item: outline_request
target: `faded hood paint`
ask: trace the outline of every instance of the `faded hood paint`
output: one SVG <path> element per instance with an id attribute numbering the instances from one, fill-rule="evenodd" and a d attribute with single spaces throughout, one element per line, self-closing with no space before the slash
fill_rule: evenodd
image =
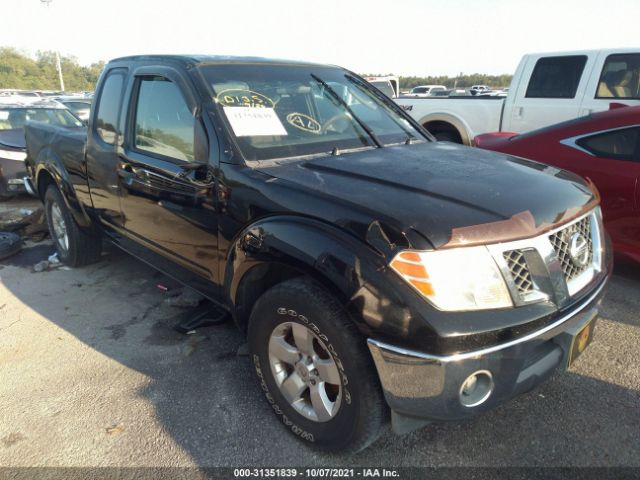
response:
<path id="1" fill-rule="evenodd" d="M 575 174 L 539 163 L 483 150 L 442 142 L 430 142 L 423 144 L 397 146 L 300 161 L 271 162 L 262 164 L 257 169 L 290 187 L 300 189 L 325 201 L 329 200 L 352 210 L 360 218 L 366 218 L 371 222 L 378 222 L 406 235 L 412 230 L 421 234 L 436 248 L 441 248 L 452 240 L 452 232 L 467 227 L 498 222 L 504 227 L 505 221 L 526 216 L 536 229 L 566 219 L 568 212 L 578 211 L 596 200 L 588 185 Z M 327 221 L 347 224 L 349 219 L 334 218 L 332 209 L 327 209 Z M 306 206 L 298 204 L 293 209 L 303 214 Z M 317 209 L 308 214 L 323 216 L 322 211 Z"/>

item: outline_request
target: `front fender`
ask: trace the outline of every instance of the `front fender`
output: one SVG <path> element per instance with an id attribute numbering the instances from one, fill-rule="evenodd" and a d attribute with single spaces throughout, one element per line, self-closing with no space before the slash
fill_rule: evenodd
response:
<path id="1" fill-rule="evenodd" d="M 317 220 L 304 217 L 278 216 L 260 220 L 246 228 L 236 239 L 227 258 L 224 273 L 224 285 L 235 310 L 237 306 L 238 289 L 245 276 L 255 268 L 268 264 L 279 264 L 313 277 L 338 297 L 347 308 L 361 332 L 368 335 L 375 331 L 378 335 L 394 337 L 407 336 L 411 317 L 400 292 L 403 287 L 388 268 L 386 258 L 362 241 L 336 227 Z"/>

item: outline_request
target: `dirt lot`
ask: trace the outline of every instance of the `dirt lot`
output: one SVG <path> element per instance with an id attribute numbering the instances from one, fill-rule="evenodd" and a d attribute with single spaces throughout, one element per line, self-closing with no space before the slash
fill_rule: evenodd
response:
<path id="1" fill-rule="evenodd" d="M 248 357 L 236 354 L 245 341 L 231 324 L 207 328 L 187 337 L 171 330 L 178 309 L 168 306 L 156 285 L 167 281 L 160 274 L 123 253 L 110 249 L 102 262 L 85 268 L 32 273 L 32 266 L 55 251 L 50 243 L 32 244 L 0 265 L 0 466 L 345 466 L 349 465 L 412 466 L 565 466 L 640 466 L 640 294 L 640 267 L 618 263 L 597 327 L 595 341 L 569 372 L 559 374 L 540 388 L 484 416 L 463 423 L 435 424 L 400 438 L 387 431 L 370 449 L 351 457 L 323 455 L 305 447 L 288 434 L 271 413 L 254 380 Z"/>

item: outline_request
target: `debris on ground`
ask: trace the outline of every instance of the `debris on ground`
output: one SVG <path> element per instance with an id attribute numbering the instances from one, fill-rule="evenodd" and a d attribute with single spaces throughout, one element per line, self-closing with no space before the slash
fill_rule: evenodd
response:
<path id="1" fill-rule="evenodd" d="M 171 290 L 166 290 L 165 293 L 168 297 L 165 301 L 167 305 L 175 307 L 186 308 L 197 307 L 204 298 L 204 297 L 194 290 L 186 287 L 181 287 Z"/>
<path id="2" fill-rule="evenodd" d="M 20 236 L 12 232 L 0 232 L 0 259 L 4 259 L 9 257 L 15 254 L 20 251 L 23 245 L 22 240 Z"/>
<path id="3" fill-rule="evenodd" d="M 59 268 L 65 270 L 69 270 L 69 267 L 64 266 L 60 260 L 57 252 L 48 257 L 47 260 L 43 260 L 37 263 L 33 267 L 33 271 L 38 273 Z"/>
<path id="4" fill-rule="evenodd" d="M 43 240 L 48 234 L 48 228 L 45 219 L 44 209 L 41 207 L 36 208 L 18 208 L 0 212 L 0 230 L 16 233 L 21 237 L 36 242 Z"/>
<path id="5" fill-rule="evenodd" d="M 107 434 L 112 435 L 121 433 L 124 429 L 122 426 L 118 425 L 114 425 L 110 427 L 108 427 L 105 429 Z"/>

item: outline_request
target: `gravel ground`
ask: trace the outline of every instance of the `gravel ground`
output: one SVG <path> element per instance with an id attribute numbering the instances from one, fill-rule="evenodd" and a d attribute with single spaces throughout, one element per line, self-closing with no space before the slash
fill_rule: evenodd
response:
<path id="1" fill-rule="evenodd" d="M 326 455 L 305 447 L 283 429 L 264 401 L 252 373 L 248 357 L 237 354 L 245 340 L 230 323 L 208 328 L 188 337 L 171 330 L 179 310 L 165 304 L 165 297 L 155 285 L 168 282 L 162 275 L 136 260 L 112 248 L 100 263 L 84 268 L 32 273 L 31 267 L 54 251 L 50 242 L 32 244 L 0 265 L 0 466 L 61 466 L 76 467 L 141 466 L 170 467 L 261 466 L 631 466 L 640 467 L 640 319 L 640 266 L 619 263 L 604 303 L 593 343 L 568 372 L 555 375 L 548 383 L 490 413 L 466 422 L 434 424 L 400 438 L 387 430 L 373 446 L 354 456 Z"/>

